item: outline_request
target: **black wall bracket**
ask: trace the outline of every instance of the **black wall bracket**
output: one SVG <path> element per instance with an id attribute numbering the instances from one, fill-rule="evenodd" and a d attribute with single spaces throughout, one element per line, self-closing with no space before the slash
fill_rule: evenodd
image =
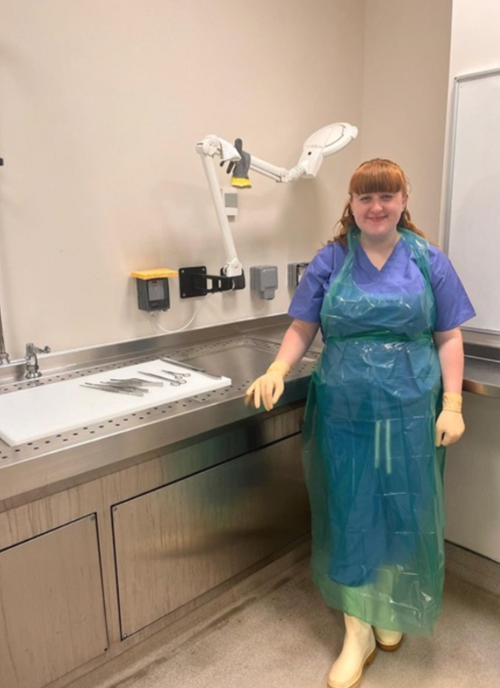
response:
<path id="1" fill-rule="evenodd" d="M 179 276 L 180 297 L 183 299 L 201 296 L 205 296 L 211 293 L 226 291 L 231 291 L 245 288 L 245 279 L 244 272 L 239 276 L 235 276 L 229 277 L 223 274 L 222 268 L 220 275 L 209 275 L 206 271 L 206 266 L 192 267 L 180 268 L 178 272 Z"/>

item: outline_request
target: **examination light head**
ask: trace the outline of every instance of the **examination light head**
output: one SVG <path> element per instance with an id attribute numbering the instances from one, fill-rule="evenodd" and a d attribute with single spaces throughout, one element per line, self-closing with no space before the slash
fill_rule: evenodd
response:
<path id="1" fill-rule="evenodd" d="M 306 140 L 300 160 L 298 164 L 306 169 L 305 177 L 315 177 L 322 163 L 324 157 L 334 154 L 349 144 L 358 134 L 358 128 L 350 124 L 341 122 L 329 125 L 320 129 L 313 134 Z"/>

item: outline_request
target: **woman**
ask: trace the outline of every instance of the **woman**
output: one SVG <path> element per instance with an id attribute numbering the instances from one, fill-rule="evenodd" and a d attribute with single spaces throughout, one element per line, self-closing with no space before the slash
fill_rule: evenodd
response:
<path id="1" fill-rule="evenodd" d="M 360 683 L 364 669 L 374 658 L 376 646 L 393 652 L 401 645 L 403 634 L 430 635 L 440 610 L 444 577 L 443 482 L 445 447 L 460 438 L 465 428 L 461 413 L 464 354 L 459 326 L 476 314 L 449 260 L 414 226 L 407 209 L 408 191 L 406 178 L 398 164 L 377 158 L 362 164 L 353 175 L 338 234 L 311 261 L 297 289 L 288 312 L 294 319 L 286 333 L 274 364 L 247 390 L 247 399 L 270 410 L 283 392 L 285 375 L 305 354 L 321 326 L 325 346 L 312 376 L 303 429 L 304 463 L 312 515 L 312 576 L 327 604 L 344 612 L 346 631 L 343 650 L 331 668 L 328 680 L 330 688 L 350 688 Z"/>

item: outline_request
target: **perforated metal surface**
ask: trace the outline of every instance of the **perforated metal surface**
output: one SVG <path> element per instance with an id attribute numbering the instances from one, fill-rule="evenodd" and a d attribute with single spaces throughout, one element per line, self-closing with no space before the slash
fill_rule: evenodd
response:
<path id="1" fill-rule="evenodd" d="M 279 347 L 278 343 L 252 337 L 238 337 L 166 350 L 159 354 L 175 360 L 199 365 L 212 374 L 224 374 L 234 381 L 231 387 L 206 393 L 168 404 L 154 406 L 147 410 L 118 417 L 93 425 L 89 425 L 14 447 L 10 447 L 0 440 L 0 468 L 41 457 L 87 443 L 118 435 L 155 424 L 173 420 L 221 403 L 233 400 L 241 400 L 246 390 L 255 377 L 263 372 L 275 357 Z M 158 351 L 153 355 L 129 357 L 107 364 L 90 366 L 83 369 L 45 375 L 38 381 L 22 381 L 1 385 L 0 394 L 10 394 L 20 390 L 42 385 L 48 385 L 77 377 L 83 377 L 91 374 L 116 370 L 128 365 L 146 362 L 158 357 Z M 294 371 L 290 379 L 299 378 L 310 373 L 317 354 L 310 354 Z M 189 424 L 192 430 L 198 428 L 194 416 Z"/>

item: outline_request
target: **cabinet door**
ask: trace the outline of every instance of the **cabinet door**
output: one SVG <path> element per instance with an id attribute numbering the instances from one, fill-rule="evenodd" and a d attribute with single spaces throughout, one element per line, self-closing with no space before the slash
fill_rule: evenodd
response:
<path id="1" fill-rule="evenodd" d="M 0 552 L 0 685 L 6 688 L 39 688 L 62 676 L 104 652 L 107 645 L 96 523 L 95 516 L 90 516 Z"/>
<path id="2" fill-rule="evenodd" d="M 253 452 L 114 507 L 113 512 L 120 607 L 123 637 L 130 635 L 228 579 L 298 538 L 309 531 L 309 511 L 300 458 L 300 436 L 298 435 Z"/>

